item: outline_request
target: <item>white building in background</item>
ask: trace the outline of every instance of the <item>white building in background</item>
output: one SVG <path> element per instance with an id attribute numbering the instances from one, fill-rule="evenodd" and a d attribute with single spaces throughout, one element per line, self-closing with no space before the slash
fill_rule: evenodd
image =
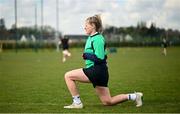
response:
<path id="1" fill-rule="evenodd" d="M 125 39 L 126 42 L 134 41 L 133 40 L 132 36 L 128 35 L 130 34 L 127 34 L 124 39 Z"/>
<path id="2" fill-rule="evenodd" d="M 31 37 L 29 38 L 24 35 L 23 34 L 20 40 L 20 42 L 25 42 L 23 43 L 28 42 L 36 42 L 36 37 L 33 35 L 29 36 Z"/>
<path id="3" fill-rule="evenodd" d="M 32 42 L 36 42 L 36 39 L 34 35 L 31 35 L 31 38 Z"/>
<path id="4" fill-rule="evenodd" d="M 20 38 L 20 42 L 27 42 L 28 41 L 25 35 L 22 35 L 21 40 Z"/>

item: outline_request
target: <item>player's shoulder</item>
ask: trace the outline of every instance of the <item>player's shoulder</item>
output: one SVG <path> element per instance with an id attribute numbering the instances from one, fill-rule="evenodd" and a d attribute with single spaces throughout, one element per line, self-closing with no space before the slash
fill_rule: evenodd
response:
<path id="1" fill-rule="evenodd" d="M 104 40 L 104 39 L 103 35 L 99 33 L 99 35 L 98 33 L 95 37 L 94 35 L 94 40 L 101 40 L 99 41 L 103 40 Z"/>
<path id="2" fill-rule="evenodd" d="M 94 37 L 93 42 L 98 45 L 103 44 L 104 44 L 104 37 L 101 35 L 96 35 L 98 36 Z"/>

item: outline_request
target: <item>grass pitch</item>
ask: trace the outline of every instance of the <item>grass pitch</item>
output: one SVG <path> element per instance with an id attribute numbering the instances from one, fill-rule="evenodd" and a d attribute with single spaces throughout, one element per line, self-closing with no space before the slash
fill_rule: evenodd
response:
<path id="1" fill-rule="evenodd" d="M 141 113 L 150 112 L 148 113 L 156 112 L 179 113 L 180 111 L 180 47 L 172 47 L 168 48 L 168 52 L 167 56 L 162 56 L 160 48 L 118 48 L 118 53 L 110 54 L 108 56 L 108 64 L 110 76 L 109 82 L 109 86 L 112 96 L 121 93 L 127 93 L 137 91 L 142 91 L 144 94 L 144 105 L 140 108 L 136 108 L 134 103 L 130 101 L 113 106 L 102 106 L 101 103 L 96 95 L 92 85 L 90 84 L 77 83 L 80 92 L 81 98 L 84 104 L 84 109 L 76 110 L 78 109 L 63 109 L 63 106 L 71 103 L 71 98 L 64 81 L 64 72 L 77 68 L 80 68 L 84 66 L 84 62 L 81 57 L 83 49 L 78 48 L 71 49 L 72 56 L 66 63 L 62 63 L 61 59 L 62 54 L 51 50 L 40 50 L 36 53 L 29 50 L 21 50 L 17 53 L 14 51 L 5 51 L 0 54 L 0 112 L 3 113 L 118 113 L 122 112 L 131 113 Z"/>

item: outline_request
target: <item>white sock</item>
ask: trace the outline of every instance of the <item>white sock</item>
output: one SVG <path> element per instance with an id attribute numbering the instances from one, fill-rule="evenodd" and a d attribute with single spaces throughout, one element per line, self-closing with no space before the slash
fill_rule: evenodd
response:
<path id="1" fill-rule="evenodd" d="M 73 97 L 73 103 L 78 104 L 80 104 L 81 103 L 80 96 L 78 95 L 74 96 Z"/>
<path id="2" fill-rule="evenodd" d="M 130 93 L 132 94 L 128 94 L 128 100 L 133 100 L 133 102 L 136 98 L 136 94 L 134 93 Z"/>
<path id="3" fill-rule="evenodd" d="M 65 62 L 66 60 L 66 58 L 64 56 L 62 62 Z"/>

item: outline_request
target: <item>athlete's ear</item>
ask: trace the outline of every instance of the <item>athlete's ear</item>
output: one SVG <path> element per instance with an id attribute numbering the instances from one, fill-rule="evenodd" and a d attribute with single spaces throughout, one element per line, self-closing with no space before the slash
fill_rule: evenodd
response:
<path id="1" fill-rule="evenodd" d="M 96 27 L 94 23 L 92 23 L 91 25 L 96 31 Z"/>

